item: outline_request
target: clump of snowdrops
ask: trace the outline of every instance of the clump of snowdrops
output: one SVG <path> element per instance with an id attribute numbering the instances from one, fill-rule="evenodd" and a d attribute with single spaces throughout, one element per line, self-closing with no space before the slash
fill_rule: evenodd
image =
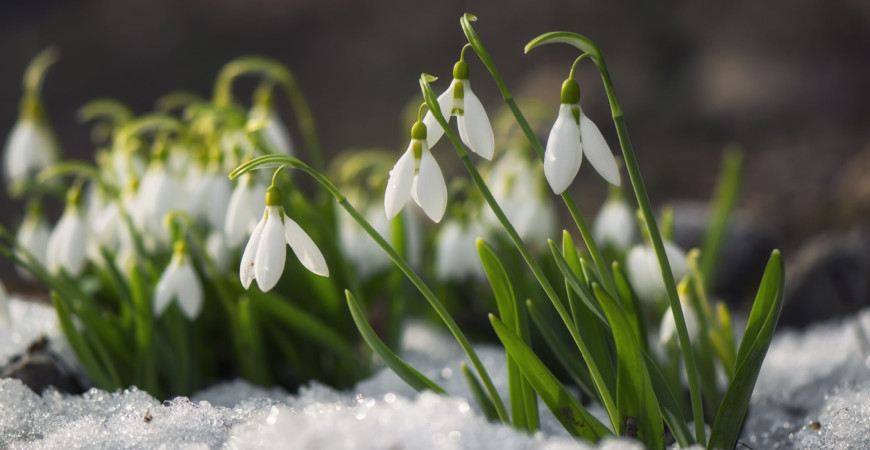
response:
<path id="1" fill-rule="evenodd" d="M 480 408 L 489 418 L 533 433 L 539 427 L 538 398 L 572 435 L 593 441 L 615 434 L 635 437 L 651 448 L 663 448 L 671 438 L 681 445 L 734 448 L 755 382 L 781 310 L 784 275 L 780 253 L 772 253 L 739 346 L 735 343 L 729 311 L 708 295 L 739 184 L 740 154 L 726 153 L 703 246 L 687 253 L 669 240 L 671 215 L 655 218 L 602 53 L 588 38 L 569 32 L 549 32 L 530 41 L 526 52 L 549 43 L 566 43 L 581 50 L 560 90 L 560 104 L 545 144 L 510 93 L 466 14 L 460 21 L 468 42 L 438 96 L 433 89 L 436 77 L 423 73 L 419 81 L 422 97 L 405 152 L 359 151 L 340 156 L 326 171 L 310 111 L 290 71 L 274 61 L 252 57 L 230 62 L 220 72 L 211 101 L 183 92 L 160 98 L 157 112 L 136 117 L 118 101 L 98 100 L 82 107 L 81 119 L 96 122 L 97 162 L 56 161 L 57 146 L 42 110 L 38 87 L 54 55 L 38 55 L 26 76 L 20 119 L 7 143 L 6 168 L 11 193 L 32 199 L 16 236 L 4 231 L 6 242 L 0 249 L 49 288 L 65 334 L 96 385 L 108 389 L 135 384 L 159 394 L 187 393 L 219 377 L 240 375 L 260 384 L 293 384 L 316 378 L 344 387 L 369 373 L 371 358 L 357 342 L 360 336 L 377 357 L 414 388 L 447 392 L 394 354 L 404 316 L 420 313 L 443 323 L 469 357 L 463 371 Z M 467 337 L 469 311 L 493 311 L 488 320 L 506 352 L 510 403 L 505 405 Z M 624 186 L 619 162 L 595 122 L 583 112 L 581 90 L 573 75 L 584 67 L 598 71 L 608 98 L 630 190 Z M 611 188 L 590 229 L 568 190 L 584 160 Z M 473 52 L 502 92 L 510 119 L 496 121 L 495 132 L 484 106 L 472 91 L 469 58 Z M 299 157 L 273 103 L 277 89 L 288 93 L 307 152 Z M 251 107 L 243 107 L 232 95 L 233 80 L 245 74 L 262 78 Z M 40 204 L 54 195 L 66 199 L 65 212 L 51 231 Z M 438 161 L 456 152 L 469 177 L 445 178 Z M 560 197 L 576 227 L 556 233 L 556 197 Z M 598 403 L 607 414 L 604 422 L 588 413 L 590 403 Z M 71 178 L 70 188 L 56 181 Z"/>

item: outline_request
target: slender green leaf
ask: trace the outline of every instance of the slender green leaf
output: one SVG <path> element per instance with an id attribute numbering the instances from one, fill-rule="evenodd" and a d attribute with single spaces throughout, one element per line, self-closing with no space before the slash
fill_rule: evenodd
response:
<path id="1" fill-rule="evenodd" d="M 711 288 L 715 278 L 715 272 L 727 231 L 740 189 L 742 168 L 742 154 L 738 148 L 728 148 L 723 154 L 721 167 L 717 180 L 713 198 L 711 215 L 701 247 L 701 257 L 700 266 L 707 289 Z"/>
<path id="2" fill-rule="evenodd" d="M 514 333 L 490 313 L 489 317 L 494 329 L 506 350 L 515 360 L 526 377 L 531 383 L 540 397 L 569 433 L 596 442 L 605 436 L 611 434 L 607 427 L 588 412 L 577 399 L 573 397 L 546 367 L 528 346 Z"/>
<path id="3" fill-rule="evenodd" d="M 668 426 L 675 438 L 678 444 L 682 447 L 688 447 L 696 442 L 689 429 L 687 424 L 688 418 L 686 411 L 682 408 L 682 404 L 673 393 L 654 359 L 650 357 L 648 353 L 644 353 L 644 358 L 652 386 L 661 409 L 663 419 Z"/>
<path id="4" fill-rule="evenodd" d="M 647 330 L 643 314 L 643 310 L 638 299 L 633 290 L 624 271 L 619 263 L 614 261 L 612 265 L 617 292 L 620 298 L 623 309 L 630 323 L 636 332 L 640 343 L 645 352 L 649 352 L 649 346 Z"/>
<path id="5" fill-rule="evenodd" d="M 571 377 L 574 382 L 585 394 L 591 398 L 598 398 L 599 394 L 596 389 L 591 376 L 587 368 L 583 365 L 582 355 L 577 355 L 576 351 L 565 344 L 566 340 L 557 334 L 554 327 L 551 323 L 556 321 L 551 321 L 543 317 L 542 312 L 531 301 L 527 301 L 526 305 L 533 320 L 550 349 Z"/>
<path id="6" fill-rule="evenodd" d="M 780 252 L 775 249 L 770 258 L 760 288 L 752 309 L 743 340 L 738 351 L 737 368 L 714 421 L 708 448 L 734 448 L 743 422 L 746 416 L 752 392 L 775 330 L 782 308 L 784 281 L 784 269 Z"/>
<path id="7" fill-rule="evenodd" d="M 389 367 L 401 378 L 413 388 L 418 391 L 429 389 L 442 394 L 447 394 L 441 387 L 409 365 L 387 347 L 381 340 L 374 331 L 366 318 L 364 313 L 350 291 L 345 291 L 348 305 L 354 321 L 362 336 L 369 346 L 384 362 Z"/>
<path id="8" fill-rule="evenodd" d="M 57 293 L 52 293 L 51 297 L 57 314 L 61 329 L 75 353 L 79 361 L 93 380 L 96 386 L 102 389 L 113 389 L 115 386 L 111 379 L 99 364 L 96 357 L 83 336 L 76 327 L 73 320 L 69 309 L 64 300 L 63 301 Z"/>
<path id="9" fill-rule="evenodd" d="M 597 282 L 592 289 L 604 309 L 612 328 L 617 357 L 617 405 L 622 422 L 619 430 L 620 434 L 631 432 L 629 424 L 633 421 L 637 421 L 637 438 L 653 449 L 664 448 L 664 433 L 660 408 L 643 358 L 641 349 L 634 330 L 620 307 Z"/>
<path id="10" fill-rule="evenodd" d="M 495 421 L 500 419 L 494 405 L 485 390 L 476 376 L 467 366 L 463 361 L 461 367 L 463 374 L 476 401 L 485 417 L 490 421 Z"/>
<path id="11" fill-rule="evenodd" d="M 518 324 L 518 313 L 517 302 L 513 287 L 507 272 L 492 248 L 483 239 L 477 239 L 476 245 L 480 258 L 497 303 L 500 317 L 503 322 L 513 328 L 513 331 L 519 335 L 523 334 Z M 510 355 L 506 355 L 511 417 L 514 426 L 521 429 L 527 428 L 526 409 L 523 393 L 523 378 L 522 374 Z M 482 404 L 479 398 L 478 403 Z M 470 377 L 466 373 L 466 378 Z"/>

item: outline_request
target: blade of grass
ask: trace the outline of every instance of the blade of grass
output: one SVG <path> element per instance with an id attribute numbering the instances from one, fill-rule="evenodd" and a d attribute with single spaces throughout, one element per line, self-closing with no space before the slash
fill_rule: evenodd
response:
<path id="1" fill-rule="evenodd" d="M 752 309 L 743 340 L 738 351 L 737 368 L 714 421 L 708 448 L 734 448 L 742 425 L 747 413 L 752 392 L 775 330 L 782 308 L 784 280 L 784 269 L 780 252 L 776 249 L 771 255 Z"/>
<path id="2" fill-rule="evenodd" d="M 475 374 L 470 370 L 464 362 L 461 362 L 461 368 L 464 376 L 468 384 L 472 394 L 485 417 L 490 421 L 496 421 L 500 419 L 494 405 Z"/>
<path id="3" fill-rule="evenodd" d="M 381 359 L 388 366 L 401 378 L 413 388 L 418 391 L 429 389 L 441 394 L 447 394 L 444 389 L 409 365 L 389 349 L 377 335 L 369 323 L 364 313 L 350 291 L 345 291 L 348 305 L 353 319 L 363 338 L 369 346 Z"/>
<path id="4" fill-rule="evenodd" d="M 494 329 L 506 350 L 514 359 L 541 398 L 551 411 L 570 434 L 582 437 L 595 442 L 612 433 L 602 423 L 588 412 L 576 398 L 571 395 L 524 342 L 494 316 L 490 313 L 489 317 Z"/>

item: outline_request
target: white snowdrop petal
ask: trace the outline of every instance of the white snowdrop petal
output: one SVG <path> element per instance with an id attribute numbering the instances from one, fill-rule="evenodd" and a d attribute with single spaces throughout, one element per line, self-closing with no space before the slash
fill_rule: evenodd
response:
<path id="1" fill-rule="evenodd" d="M 284 215 L 284 225 L 285 239 L 299 260 L 307 269 L 320 276 L 329 277 L 328 267 L 324 258 L 318 247 L 310 237 L 295 221 Z"/>
<path id="2" fill-rule="evenodd" d="M 277 151 L 282 154 L 289 156 L 293 156 L 293 151 L 292 142 L 289 133 L 275 111 L 270 111 L 268 115 L 268 122 L 263 131 L 266 137 Z"/>
<path id="3" fill-rule="evenodd" d="M 572 105 L 562 104 L 557 118 L 548 137 L 544 160 L 544 173 L 551 188 L 556 194 L 560 194 L 566 190 L 575 177 L 582 163 L 582 148 L 580 138 L 580 131 L 571 110 Z"/>
<path id="4" fill-rule="evenodd" d="M 247 180 L 243 179 L 238 184 L 231 194 L 227 208 L 227 212 L 224 223 L 224 231 L 228 245 L 234 248 L 242 244 L 247 234 L 250 230 L 250 223 L 255 220 L 254 211 L 249 208 L 250 204 L 249 186 Z"/>
<path id="5" fill-rule="evenodd" d="M 177 276 L 177 287 L 176 300 L 180 308 L 186 317 L 191 321 L 197 318 L 202 308 L 203 300 L 203 294 L 201 285 L 192 266 L 188 261 L 180 265 Z"/>
<path id="6" fill-rule="evenodd" d="M 398 214 L 410 198 L 415 169 L 414 159 L 412 147 L 413 141 L 405 152 L 399 159 L 394 167 L 390 172 L 385 192 L 384 204 L 387 217 L 391 219 Z"/>
<path id="7" fill-rule="evenodd" d="M 206 239 L 206 250 L 208 255 L 214 263 L 218 271 L 222 273 L 227 270 L 230 262 L 230 250 L 226 243 L 226 239 L 223 233 L 216 231 L 212 231 Z"/>
<path id="8" fill-rule="evenodd" d="M 664 241 L 665 252 L 667 256 L 675 281 L 679 282 L 689 272 L 687 264 L 686 255 L 680 248 L 670 241 Z"/>
<path id="9" fill-rule="evenodd" d="M 469 148 L 480 156 L 490 161 L 494 152 L 494 137 L 491 123 L 483 106 L 478 98 L 471 90 L 469 82 L 465 79 L 464 84 L 464 115 L 458 118 L 458 126 L 461 139 Z"/>
<path id="10" fill-rule="evenodd" d="M 214 229 L 219 229 L 224 223 L 226 218 L 228 207 L 228 202 L 231 195 L 232 186 L 228 178 L 219 173 L 211 175 L 208 183 L 209 191 L 206 200 L 206 217 L 210 226 Z"/>
<path id="11" fill-rule="evenodd" d="M 282 220 L 283 212 L 281 207 L 271 206 L 267 208 L 267 217 L 257 249 L 254 265 L 255 277 L 260 288 L 264 292 L 271 290 L 278 282 L 283 272 L 286 258 L 286 240 Z"/>
<path id="12" fill-rule="evenodd" d="M 46 266 L 46 260 L 48 245 L 50 239 L 51 233 L 47 224 L 42 218 L 37 219 L 26 219 L 16 234 L 16 239 L 22 248 L 27 252 L 41 265 Z M 33 279 L 33 275 L 17 266 L 19 273 L 29 279 Z M 24 252 L 16 248 L 16 254 L 25 259 Z"/>
<path id="13" fill-rule="evenodd" d="M 424 211 L 429 218 L 435 222 L 440 222 L 446 210 L 447 198 L 447 190 L 445 181 L 440 168 L 431 153 L 424 148 L 420 165 L 420 169 L 418 175 L 414 179 L 414 185 L 412 188 L 412 194 L 416 202 Z"/>
<path id="14" fill-rule="evenodd" d="M 583 151 L 590 163 L 601 176 L 607 181 L 615 186 L 619 186 L 621 182 L 619 171 L 614 157 L 606 141 L 597 126 L 588 117 L 583 114 L 581 109 L 579 125 Z"/>
<path id="15" fill-rule="evenodd" d="M 11 132 L 6 142 L 4 162 L 5 176 L 8 181 L 12 182 L 19 181 L 27 177 L 30 173 L 34 173 L 52 164 L 56 158 L 56 147 L 46 126 L 30 119 L 24 119 L 18 121 Z"/>
<path id="16" fill-rule="evenodd" d="M 176 294 L 177 288 L 177 280 L 178 266 L 177 262 L 173 260 L 161 276 L 156 287 L 153 305 L 154 316 L 158 317 L 162 315 L 172 299 Z"/>
<path id="17" fill-rule="evenodd" d="M 240 279 L 241 283 L 245 289 L 249 288 L 251 283 L 255 276 L 255 260 L 262 234 L 266 221 L 265 213 L 263 217 L 259 222 L 252 233 L 244 250 L 240 265 Z"/>
<path id="18" fill-rule="evenodd" d="M 430 110 L 424 115 L 423 123 L 427 129 L 427 145 L 430 149 L 438 142 L 444 133 L 444 130 Z M 445 121 L 449 121 L 450 116 L 453 103 L 454 88 L 454 84 L 452 81 L 447 90 L 439 96 L 437 100 Z"/>
<path id="19" fill-rule="evenodd" d="M 596 217 L 593 226 L 593 233 L 595 241 L 603 245 L 609 245 L 619 251 L 623 251 L 629 247 L 634 237 L 635 220 L 631 209 L 625 201 L 607 201 L 603 206 Z"/>
<path id="20" fill-rule="evenodd" d="M 653 249 L 646 246 L 637 245 L 630 250 L 626 260 L 626 264 L 630 281 L 638 298 L 645 301 L 653 301 L 656 297 L 665 292 L 663 282 L 656 258 Z"/>

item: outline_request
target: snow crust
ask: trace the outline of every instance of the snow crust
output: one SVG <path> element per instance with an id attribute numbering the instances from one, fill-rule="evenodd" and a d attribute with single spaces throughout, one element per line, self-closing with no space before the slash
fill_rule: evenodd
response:
<path id="1" fill-rule="evenodd" d="M 451 397 L 415 392 L 386 368 L 347 392 L 312 382 L 293 395 L 279 388 L 262 388 L 237 380 L 210 387 L 189 399 L 181 397 L 163 403 L 134 387 L 113 393 L 93 389 L 81 396 L 62 395 L 50 389 L 38 396 L 16 379 L 0 379 L 0 448 L 24 449 L 209 448 L 244 449 L 278 448 L 311 449 L 584 449 L 631 450 L 643 448 L 638 442 L 613 438 L 593 446 L 573 440 L 541 404 L 542 431 L 531 436 L 485 420 L 474 405 L 458 364 L 465 359 L 459 348 L 443 331 L 424 324 L 412 323 L 404 334 L 402 354 L 408 361 L 455 396 Z M 761 373 L 741 441 L 755 449 L 810 448 L 870 448 L 870 372 L 866 359 L 870 345 L 859 330 L 870 330 L 870 311 L 855 318 L 815 326 L 802 332 L 781 331 L 774 340 Z M 0 363 L 23 350 L 40 335 L 59 336 L 51 307 L 11 300 L 12 329 L 0 328 Z M 503 352 L 496 347 L 483 345 L 476 348 L 500 392 L 507 393 Z"/>

